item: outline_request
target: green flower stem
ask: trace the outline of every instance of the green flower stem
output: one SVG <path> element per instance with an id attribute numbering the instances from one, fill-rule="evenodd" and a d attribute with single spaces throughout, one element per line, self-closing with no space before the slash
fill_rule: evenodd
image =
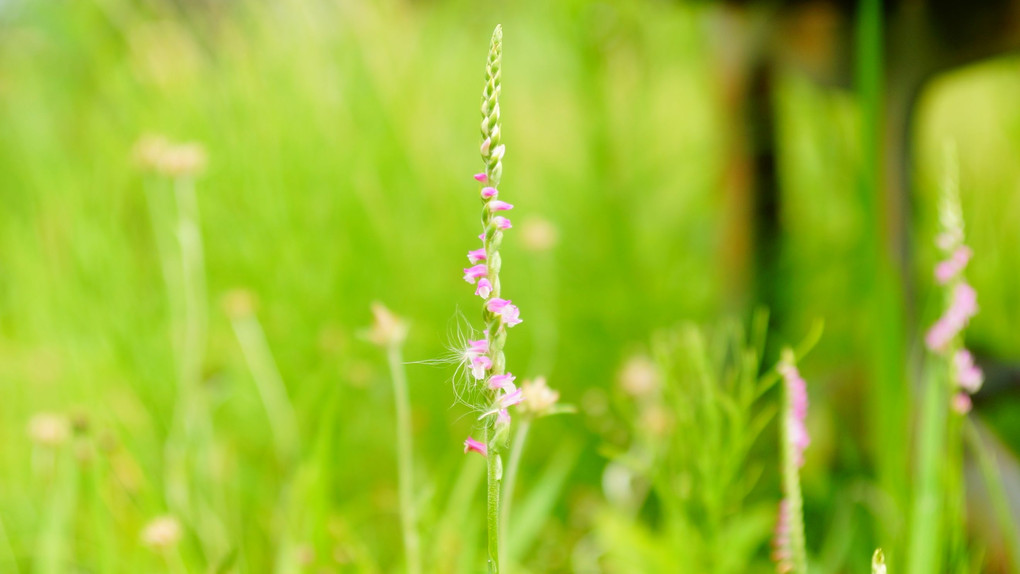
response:
<path id="1" fill-rule="evenodd" d="M 486 443 L 490 445 L 487 458 L 487 522 L 488 574 L 499 574 L 500 568 L 499 546 L 500 538 L 499 528 L 500 518 L 500 494 L 502 478 L 502 467 L 500 453 L 492 448 L 498 442 L 494 439 L 495 429 L 491 426 L 486 426 Z"/>
<path id="2" fill-rule="evenodd" d="M 198 224 L 198 208 L 193 179 L 182 177 L 175 180 L 174 187 L 178 205 L 179 219 L 177 232 L 181 251 L 182 281 L 184 300 L 185 325 L 181 353 L 181 383 L 188 392 L 193 392 L 201 385 L 201 366 L 206 337 L 207 316 L 206 285 L 202 239 Z"/>
<path id="3" fill-rule="evenodd" d="M 394 389 L 396 413 L 398 452 L 398 483 L 401 512 L 401 521 L 408 574 L 421 574 L 420 543 L 417 528 L 416 510 L 413 497 L 413 447 L 411 431 L 411 417 L 406 374 L 403 363 L 400 343 L 392 343 L 387 346 L 387 358 Z"/>
<path id="4" fill-rule="evenodd" d="M 255 315 L 247 313 L 231 319 L 231 323 L 240 345 L 243 354 L 251 372 L 259 395 L 267 414 L 274 439 L 278 459 L 284 464 L 289 466 L 297 459 L 299 440 L 297 417 L 287 393 L 286 387 L 274 360 L 261 325 Z"/>
<path id="5" fill-rule="evenodd" d="M 513 437 L 505 475 L 503 490 L 503 497 L 500 520 L 501 544 L 505 544 L 505 538 L 509 523 L 515 485 L 526 440 L 530 430 L 531 422 L 531 416 L 521 417 Z"/>
<path id="6" fill-rule="evenodd" d="M 908 545 L 908 574 L 927 574 L 941 571 L 940 560 L 942 556 L 941 538 L 939 531 L 941 520 L 940 474 L 939 468 L 943 460 L 946 428 L 945 423 L 949 398 L 947 391 L 948 387 L 940 369 L 936 379 L 925 381 L 923 402 L 917 436 L 919 441 L 914 496 L 910 517 L 910 529 Z"/>
<path id="7" fill-rule="evenodd" d="M 1020 533 L 1011 515 L 1009 500 L 994 454 L 991 449 L 982 438 L 976 424 L 969 419 L 964 419 L 963 425 L 967 442 L 971 450 L 975 455 L 993 506 L 998 523 L 1005 540 L 1010 541 L 1020 539 Z M 1020 571 L 1020 553 L 1014 544 L 1006 544 L 1005 547 L 1013 573 Z"/>
<path id="8" fill-rule="evenodd" d="M 504 151 L 501 139 L 499 97 L 501 86 L 502 29 L 498 24 L 493 32 L 486 64 L 486 80 L 482 95 L 481 114 L 481 133 L 483 140 L 480 151 L 485 166 L 486 182 L 490 186 L 498 189 L 502 173 L 502 159 Z M 497 428 L 493 422 L 487 420 L 485 428 L 485 443 L 487 447 L 487 520 L 488 570 L 490 574 L 498 574 L 500 569 L 499 552 L 501 515 L 500 510 L 500 500 L 502 477 L 502 462 L 500 454 L 506 438 L 504 429 Z M 500 248 L 503 232 L 494 224 L 494 217 L 488 205 L 492 198 L 483 198 L 482 221 L 484 232 L 483 242 L 486 253 L 487 276 L 492 285 L 490 298 L 500 298 L 501 286 L 499 276 L 501 265 Z M 501 318 L 483 306 L 483 318 L 488 346 L 488 356 L 492 364 L 490 376 L 506 374 L 506 363 L 503 351 L 507 334 Z"/>
<path id="9" fill-rule="evenodd" d="M 807 574 L 807 566 L 803 517 L 803 504 L 799 476 L 799 469 L 793 454 L 794 447 L 791 432 L 791 425 L 788 414 L 784 419 L 783 430 L 784 436 L 782 485 L 785 499 L 789 533 L 789 549 L 791 554 L 790 558 L 793 574 Z M 787 409 L 791 408 L 787 397 Z"/>

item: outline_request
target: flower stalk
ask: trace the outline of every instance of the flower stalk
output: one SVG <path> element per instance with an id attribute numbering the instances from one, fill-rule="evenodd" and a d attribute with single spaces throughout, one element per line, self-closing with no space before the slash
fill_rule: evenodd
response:
<path id="1" fill-rule="evenodd" d="M 946 145 L 945 168 L 938 210 L 940 228 L 935 242 L 943 258 L 935 267 L 934 274 L 946 303 L 944 312 L 926 333 L 925 343 L 932 355 L 922 390 L 924 394 L 918 422 L 918 446 L 916 480 L 911 512 L 911 527 L 908 545 L 908 572 L 914 574 L 941 571 L 948 552 L 949 568 L 954 569 L 964 559 L 962 522 L 964 513 L 961 436 L 963 417 L 971 408 L 970 395 L 978 391 L 983 383 L 983 374 L 963 344 L 963 332 L 978 310 L 976 293 L 962 275 L 973 253 L 964 243 L 964 223 L 959 194 L 958 165 L 954 146 Z"/>
<path id="2" fill-rule="evenodd" d="M 414 488 L 413 448 L 410 404 L 407 379 L 402 356 L 402 348 L 408 332 L 408 324 L 380 303 L 376 302 L 371 306 L 375 321 L 366 335 L 367 340 L 385 349 L 393 387 L 396 417 L 398 484 L 401 524 L 405 553 L 406 567 L 408 574 L 418 574 L 422 573 L 420 542 L 417 526 L 417 514 L 413 496 Z"/>
<path id="3" fill-rule="evenodd" d="M 483 245 L 467 253 L 470 267 L 464 269 L 464 280 L 476 286 L 474 294 L 482 298 L 483 339 L 469 342 L 462 356 L 473 380 L 473 396 L 483 396 L 481 404 L 476 405 L 483 414 L 479 417 L 484 431 L 484 442 L 480 443 L 469 437 L 465 442 L 465 452 L 475 451 L 487 458 L 487 513 L 488 569 L 490 573 L 498 573 L 500 569 L 499 553 L 501 512 L 502 454 L 508 438 L 510 421 L 509 408 L 522 402 L 525 396 L 514 384 L 515 377 L 507 371 L 504 350 L 508 329 L 522 322 L 519 309 L 508 299 L 502 298 L 500 276 L 503 232 L 513 227 L 510 219 L 501 214 L 513 209 L 513 205 L 499 198 L 499 186 L 502 176 L 502 164 L 505 148 L 502 144 L 499 99 L 501 84 L 502 30 L 498 24 L 492 34 L 486 65 L 486 76 L 481 101 L 481 137 L 480 152 L 485 171 L 473 177 L 482 187 L 480 191 L 482 232 L 479 237 Z"/>
<path id="4" fill-rule="evenodd" d="M 780 504 L 774 542 L 774 558 L 779 573 L 806 574 L 807 568 L 801 492 L 799 478 L 799 472 L 804 462 L 804 451 L 810 442 L 806 427 L 806 417 L 808 402 L 805 382 L 797 370 L 792 350 L 786 349 L 783 354 L 778 370 L 784 382 L 784 402 L 782 410 L 782 482 L 783 498 Z"/>

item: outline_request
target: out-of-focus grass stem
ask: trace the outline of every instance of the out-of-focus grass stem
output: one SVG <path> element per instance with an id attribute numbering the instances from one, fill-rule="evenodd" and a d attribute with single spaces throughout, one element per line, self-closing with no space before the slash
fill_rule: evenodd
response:
<path id="1" fill-rule="evenodd" d="M 945 428 L 949 399 L 944 374 L 940 368 L 937 380 L 926 380 L 923 389 L 924 394 L 917 435 L 918 447 L 910 522 L 908 546 L 908 574 L 928 574 L 941 571 L 940 562 L 942 555 L 942 538 L 940 530 L 942 523 L 941 475 L 940 468 L 944 461 Z M 935 372 L 936 368 L 928 371 Z"/>
<path id="2" fill-rule="evenodd" d="M 500 500 L 502 477 L 502 462 L 499 453 L 491 450 L 486 458 L 487 470 L 487 522 L 488 574 L 499 574 L 500 568 L 500 559 L 499 552 L 500 534 L 499 530 L 500 520 Z M 494 444 L 492 440 L 495 430 L 492 426 L 486 426 L 485 444 Z"/>
<path id="3" fill-rule="evenodd" d="M 206 285 L 202 239 L 198 224 L 198 209 L 193 180 L 189 177 L 180 177 L 175 180 L 174 185 L 179 217 L 177 230 L 181 253 L 182 282 L 184 301 L 184 330 L 181 351 L 181 383 L 186 390 L 192 391 L 200 387 L 202 355 L 205 343 L 207 322 L 206 307 Z"/>
<path id="4" fill-rule="evenodd" d="M 387 345 L 386 350 L 389 368 L 393 384 L 396 413 L 399 497 L 401 509 L 401 519 L 408 574 L 417 574 L 421 573 L 420 541 L 418 536 L 416 510 L 413 492 L 413 446 L 411 432 L 411 415 L 407 379 L 402 356 L 402 343 L 394 341 Z"/>
<path id="5" fill-rule="evenodd" d="M 15 574 L 19 574 L 20 572 L 15 555 L 5 528 L 2 516 L 0 516 L 0 563 L 5 569 L 10 568 L 9 571 Z"/>
<path id="6" fill-rule="evenodd" d="M 286 465 L 293 462 L 297 454 L 299 439 L 297 419 L 285 385 L 270 350 L 260 323 L 252 311 L 248 309 L 243 312 L 231 315 L 232 326 L 256 385 L 257 390 L 266 410 L 279 460 Z"/>
<path id="7" fill-rule="evenodd" d="M 977 426 L 970 418 L 963 420 L 963 429 L 965 438 L 975 456 L 986 486 L 1005 544 L 1003 545 L 1006 550 L 1009 561 L 1011 572 L 1020 573 L 1020 557 L 1015 541 L 1020 540 L 1020 532 L 1010 510 L 1010 501 L 1001 477 L 993 454 L 982 438 Z"/>
<path id="8" fill-rule="evenodd" d="M 531 416 L 521 417 L 514 434 L 505 474 L 503 490 L 503 497 L 500 520 L 500 530 L 501 542 L 505 548 L 505 540 L 514 494 L 515 485 L 525 444 L 530 430 L 531 422 Z"/>

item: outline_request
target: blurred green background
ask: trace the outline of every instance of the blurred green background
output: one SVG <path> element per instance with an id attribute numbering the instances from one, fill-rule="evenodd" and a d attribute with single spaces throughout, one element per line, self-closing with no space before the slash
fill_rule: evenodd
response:
<path id="1" fill-rule="evenodd" d="M 770 347 L 799 342 L 819 319 L 825 335 L 802 365 L 812 402 L 813 443 L 803 475 L 812 572 L 864 572 L 870 553 L 905 510 L 877 484 L 869 409 L 882 408 L 862 397 L 877 344 L 927 327 L 939 310 L 931 279 L 935 210 L 945 140 L 958 145 L 964 210 L 981 309 L 967 341 L 988 364 L 1009 365 L 1020 357 L 1020 107 L 1020 58 L 1004 58 L 947 74 L 926 86 L 912 120 L 911 262 L 915 324 L 886 324 L 863 310 L 872 271 L 859 258 L 875 217 L 857 192 L 863 160 L 860 99 L 850 90 L 820 86 L 794 69 L 777 72 L 773 108 L 780 205 L 769 301 L 757 301 L 727 194 L 736 119 L 727 103 L 718 46 L 728 41 L 715 4 L 562 1 L 517 3 L 287 0 L 283 2 L 8 1 L 0 4 L 0 508 L 0 572 L 391 572 L 400 570 L 392 396 L 383 353 L 357 335 L 371 323 L 370 302 L 381 301 L 412 324 L 404 359 L 421 362 L 445 355 L 462 315 L 475 322 L 477 302 L 459 273 L 477 235 L 478 104 L 488 33 L 500 21 L 505 32 L 502 104 L 507 151 L 501 196 L 517 205 L 503 249 L 503 288 L 526 320 L 508 338 L 508 365 L 520 377 L 544 376 L 580 412 L 537 422 L 525 453 L 512 553 L 520 572 L 656 572 L 619 557 L 689 544 L 675 536 L 651 537 L 663 524 L 654 500 L 620 521 L 607 461 L 639 439 L 642 417 L 618 382 L 625 363 L 655 352 L 655 336 L 687 320 L 708 325 L 748 321 L 755 303 L 770 305 L 776 318 Z M 431 572 L 482 572 L 482 462 L 459 451 L 474 419 L 454 402 L 447 366 L 409 364 L 420 500 Z M 176 207 L 171 182 L 145 175 L 134 148 L 146 133 L 200 143 L 209 161 L 195 182 L 206 279 L 200 385 L 183 393 L 178 368 L 181 289 L 162 267 L 176 248 Z M 249 364 L 220 300 L 237 288 L 249 294 L 298 423 L 297 454 L 281 454 Z M 1009 378 L 976 401 L 975 413 L 1007 444 L 1020 449 L 1020 407 Z M 141 534 L 157 516 L 173 514 L 174 487 L 189 484 L 195 516 L 180 517 L 181 541 L 170 553 Z M 770 513 L 762 510 L 748 544 L 746 571 L 769 572 Z M 72 426 L 69 440 L 40 441 L 27 430 L 40 413 L 56 413 Z M 994 532 L 979 539 L 975 571 L 995 571 L 997 547 L 1013 545 Z M 766 467 L 751 496 L 766 507 L 778 497 L 776 469 Z M 773 428 L 754 450 L 764 465 L 775 452 Z M 909 443 L 890 442 L 883 456 L 909 461 Z M 709 571 L 665 561 L 667 572 Z"/>

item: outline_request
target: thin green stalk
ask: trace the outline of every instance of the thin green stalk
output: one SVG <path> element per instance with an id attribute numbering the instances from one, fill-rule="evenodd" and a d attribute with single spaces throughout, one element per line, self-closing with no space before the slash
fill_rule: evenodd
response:
<path id="1" fill-rule="evenodd" d="M 496 429 L 487 425 L 485 441 L 489 446 L 487 458 L 487 528 L 488 568 L 489 574 L 498 574 L 500 570 L 499 546 L 500 538 L 499 530 L 500 516 L 500 496 L 502 477 L 502 469 L 501 458 L 498 452 L 493 448 L 497 441 L 492 439 Z"/>
<path id="2" fill-rule="evenodd" d="M 413 492 L 413 446 L 411 432 L 411 416 L 407 381 L 401 354 L 401 347 L 399 343 L 392 343 L 387 346 L 387 358 L 393 383 L 396 412 L 398 459 L 398 483 L 401 512 L 401 519 L 407 566 L 407 571 L 411 574 L 421 574 L 420 544 L 417 529 L 417 523 Z"/>
<path id="3" fill-rule="evenodd" d="M 181 352 L 181 379 L 184 389 L 191 391 L 199 386 L 201 381 L 201 365 L 206 333 L 206 285 L 204 269 L 204 255 L 201 235 L 198 225 L 198 209 L 193 180 L 187 176 L 175 179 L 174 188 L 178 206 L 179 219 L 177 232 L 181 250 L 182 283 L 184 299 L 185 326 Z"/>
<path id="4" fill-rule="evenodd" d="M 167 572 L 171 574 L 185 574 L 188 572 L 188 568 L 178 547 L 170 549 L 164 554 L 164 560 L 167 568 Z"/>
<path id="5" fill-rule="evenodd" d="M 3 559 L 0 563 L 5 565 L 5 567 L 9 567 L 14 574 L 18 574 L 20 572 L 15 554 L 9 538 L 7 535 L 2 518 L 0 518 L 0 546 L 0 550 L 2 550 L 2 555 Z"/>
<path id="6" fill-rule="evenodd" d="M 799 468 L 793 454 L 793 441 L 790 418 L 786 415 L 783 426 L 784 438 L 782 488 L 783 488 L 789 540 L 790 560 L 792 568 L 791 572 L 795 574 L 807 574 L 806 548 L 803 518 L 803 502 L 799 478 Z"/>
<path id="7" fill-rule="evenodd" d="M 522 417 L 513 437 L 505 475 L 503 490 L 503 497 L 500 520 L 501 544 L 505 546 L 505 538 L 508 527 L 516 480 L 525 444 L 531 425 L 531 417 Z"/>
<path id="8" fill-rule="evenodd" d="M 940 530 L 942 509 L 940 482 L 940 466 L 943 461 L 945 441 L 945 422 L 949 398 L 946 392 L 947 385 L 941 376 L 924 382 L 924 397 L 917 436 L 919 441 L 915 475 L 914 496 L 910 518 L 910 528 L 908 546 L 908 574 L 928 574 L 941 571 L 942 541 Z"/>
<path id="9" fill-rule="evenodd" d="M 997 466 L 994 456 L 982 439 L 974 422 L 968 419 L 964 423 L 965 437 L 971 449 L 975 454 L 982 475 L 1003 537 L 1006 542 L 1005 547 L 1009 560 L 1011 572 L 1020 573 L 1020 555 L 1014 541 L 1020 540 L 1020 533 L 1010 511 L 1010 502 Z"/>
<path id="10" fill-rule="evenodd" d="M 299 438 L 297 420 L 284 383 L 271 353 L 262 328 L 257 318 L 250 312 L 232 318 L 231 322 L 268 417 L 276 446 L 278 458 L 284 463 L 290 463 L 296 458 Z"/>
<path id="11" fill-rule="evenodd" d="M 953 572 L 960 571 L 958 567 L 966 564 L 965 523 L 965 488 L 963 471 L 962 432 L 963 417 L 955 412 L 947 412 L 945 443 L 942 465 L 944 501 L 945 509 L 942 516 L 948 560 L 946 570 Z"/>

